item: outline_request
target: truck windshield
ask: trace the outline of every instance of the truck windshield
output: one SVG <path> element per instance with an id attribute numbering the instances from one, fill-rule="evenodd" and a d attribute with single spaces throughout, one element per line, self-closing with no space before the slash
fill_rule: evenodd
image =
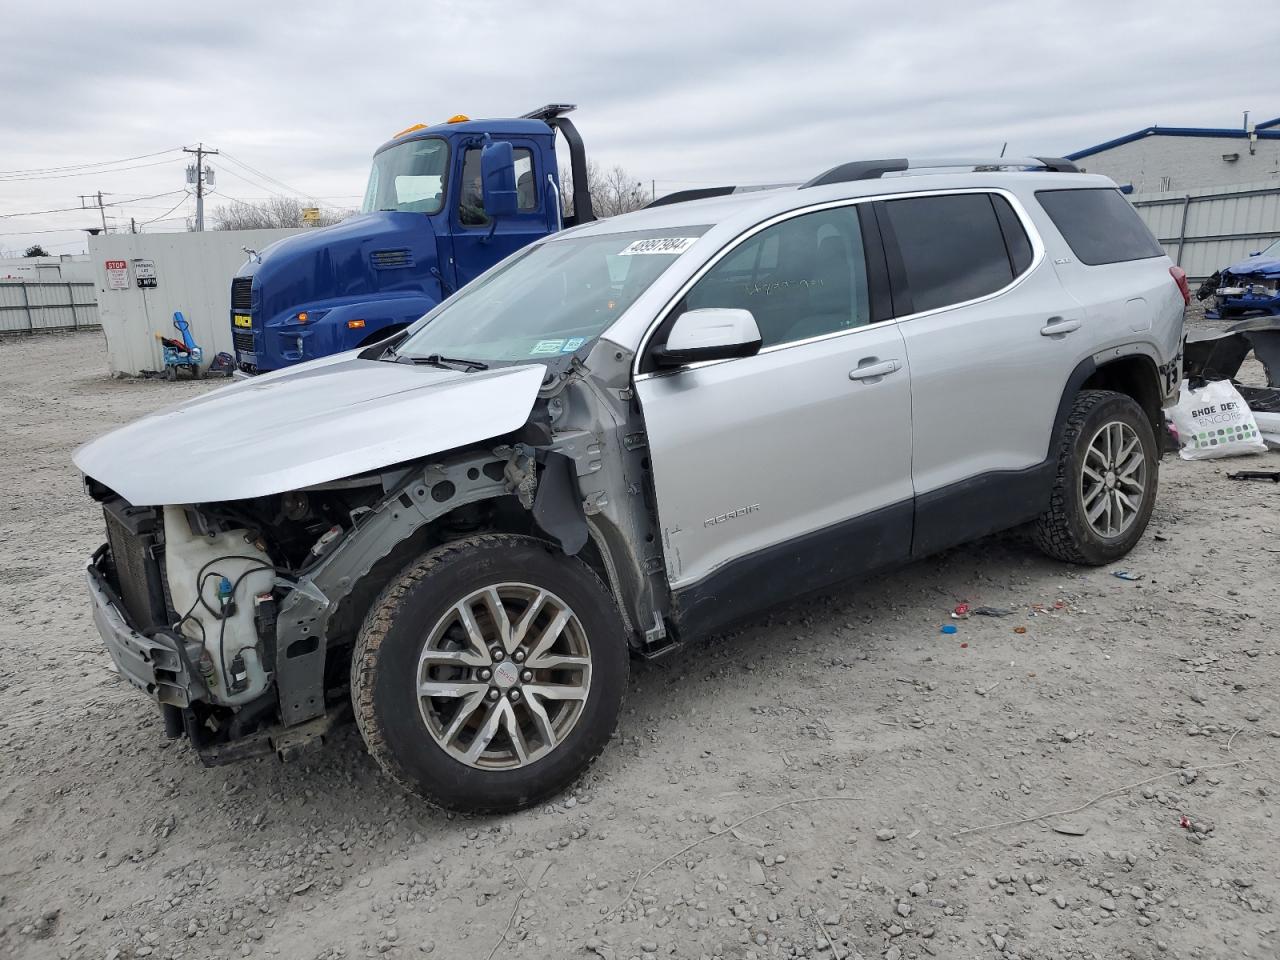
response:
<path id="1" fill-rule="evenodd" d="M 609 327 L 709 227 L 695 226 L 567 238 L 533 245 L 462 289 L 433 312 L 396 351 L 399 356 L 423 358 L 435 355 L 481 361 L 488 365 L 549 360 L 579 352 Z"/>
<path id="2" fill-rule="evenodd" d="M 449 154 L 447 142 L 436 137 L 400 143 L 375 154 L 361 212 L 394 211 L 436 213 L 442 208 L 445 176 Z"/>

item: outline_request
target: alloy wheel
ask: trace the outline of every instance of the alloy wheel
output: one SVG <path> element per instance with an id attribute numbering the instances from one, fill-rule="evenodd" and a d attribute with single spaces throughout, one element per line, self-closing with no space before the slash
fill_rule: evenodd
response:
<path id="1" fill-rule="evenodd" d="M 490 770 L 510 770 L 531 764 L 556 748 L 578 723 L 590 692 L 591 658 L 585 632 L 575 612 L 554 593 L 526 583 L 508 582 L 477 589 L 450 608 L 431 628 L 421 653 L 415 680 L 419 706 L 427 729 L 440 747 L 456 760 L 473 767 Z"/>
<path id="2" fill-rule="evenodd" d="M 1105 539 L 1119 537 L 1134 523 L 1141 511 L 1146 494 L 1147 458 L 1138 434 L 1129 424 L 1119 421 L 1111 421 L 1102 426 L 1094 435 L 1087 448 L 1081 470 L 1079 492 L 1086 520 L 1094 532 Z"/>

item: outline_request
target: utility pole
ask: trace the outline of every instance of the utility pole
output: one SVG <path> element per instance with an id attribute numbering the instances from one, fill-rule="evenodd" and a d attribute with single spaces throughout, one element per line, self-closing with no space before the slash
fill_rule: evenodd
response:
<path id="1" fill-rule="evenodd" d="M 187 178 L 189 183 L 194 183 L 196 190 L 196 202 L 195 231 L 204 232 L 203 198 L 206 181 L 211 182 L 212 171 L 204 165 L 204 156 L 218 155 L 219 151 L 214 149 L 204 148 L 202 142 L 195 148 L 183 148 L 183 152 L 195 154 L 196 160 L 194 167 L 189 166 Z"/>
<path id="2" fill-rule="evenodd" d="M 132 217 L 130 219 L 131 234 L 137 234 L 136 218 Z"/>
<path id="3" fill-rule="evenodd" d="M 107 226 L 105 216 L 105 207 L 103 199 L 104 193 L 100 189 L 95 195 L 80 195 L 82 208 L 88 209 L 95 206 L 99 209 L 101 217 L 103 236 L 107 233 Z M 86 204 L 87 200 L 97 201 L 96 203 Z"/>

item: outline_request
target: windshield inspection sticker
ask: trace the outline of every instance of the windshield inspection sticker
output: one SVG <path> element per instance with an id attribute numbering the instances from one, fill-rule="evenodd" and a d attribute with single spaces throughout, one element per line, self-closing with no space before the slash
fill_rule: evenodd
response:
<path id="1" fill-rule="evenodd" d="M 635 240 L 620 252 L 619 256 L 650 254 L 677 255 L 686 251 L 699 238 L 693 237 L 664 237 L 659 238 Z"/>
<path id="2" fill-rule="evenodd" d="M 541 355 L 556 354 L 560 353 L 565 343 L 564 339 L 555 339 L 538 341 L 530 351 L 530 355 Z"/>
<path id="3" fill-rule="evenodd" d="M 575 337 L 565 340 L 560 352 L 563 353 L 572 353 L 581 347 L 587 339 L 583 337 Z"/>

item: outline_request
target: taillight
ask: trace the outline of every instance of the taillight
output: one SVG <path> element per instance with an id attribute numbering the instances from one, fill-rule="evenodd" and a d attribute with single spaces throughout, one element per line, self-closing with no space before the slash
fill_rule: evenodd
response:
<path id="1" fill-rule="evenodd" d="M 1170 266 L 1169 272 L 1177 285 L 1184 301 L 1184 305 L 1190 305 L 1191 299 L 1191 294 L 1186 273 L 1183 269 L 1178 266 Z"/>

